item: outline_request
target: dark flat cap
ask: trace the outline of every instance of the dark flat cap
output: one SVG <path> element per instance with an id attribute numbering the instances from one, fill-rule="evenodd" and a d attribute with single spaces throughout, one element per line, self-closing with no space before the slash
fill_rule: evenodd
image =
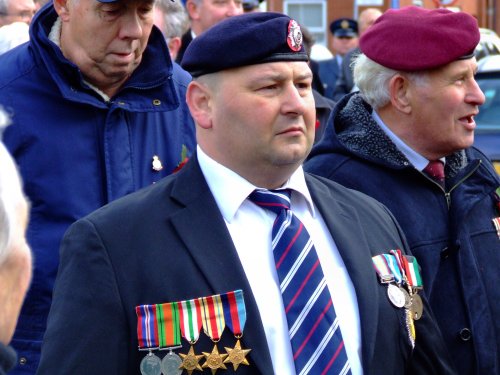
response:
<path id="1" fill-rule="evenodd" d="M 436 68 L 460 59 L 470 58 L 474 56 L 474 50 L 480 40 L 480 35 L 476 19 L 470 15 L 462 12 L 455 12 L 445 9 L 427 9 L 411 6 L 406 8 L 388 10 L 362 35 L 359 45 L 362 52 L 370 59 L 388 68 L 403 71 L 417 71 Z"/>
<path id="2" fill-rule="evenodd" d="M 346 18 L 340 18 L 333 21 L 330 25 L 330 30 L 333 35 L 337 37 L 356 37 L 358 33 L 358 23 L 354 19 Z"/>
<path id="3" fill-rule="evenodd" d="M 271 12 L 256 12 L 243 14 L 225 19 L 207 30 L 195 38 L 188 46 L 183 57 L 181 64 L 193 77 L 238 67 L 269 62 L 288 61 L 309 61 L 303 45 L 301 28 L 297 22 L 284 14 Z"/>

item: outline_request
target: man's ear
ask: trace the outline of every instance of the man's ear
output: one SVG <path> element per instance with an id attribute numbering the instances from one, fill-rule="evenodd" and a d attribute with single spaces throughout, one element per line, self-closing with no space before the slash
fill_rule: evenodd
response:
<path id="1" fill-rule="evenodd" d="M 168 43 L 168 47 L 173 60 L 175 60 L 175 59 L 177 56 L 182 44 L 182 41 L 180 37 L 170 37 Z"/>
<path id="2" fill-rule="evenodd" d="M 389 82 L 389 87 L 390 99 L 392 106 L 401 112 L 407 114 L 411 113 L 411 93 L 409 89 L 410 81 L 405 77 L 399 74 L 394 75 Z"/>
<path id="3" fill-rule="evenodd" d="M 55 10 L 63 22 L 68 20 L 69 18 L 69 5 L 70 0 L 53 0 L 53 5 Z"/>
<path id="4" fill-rule="evenodd" d="M 186 94 L 186 100 L 191 114 L 196 124 L 204 129 L 208 129 L 212 127 L 212 107 L 211 102 L 213 93 L 208 86 L 197 81 L 193 80 L 188 86 Z"/>
<path id="5" fill-rule="evenodd" d="M 199 18 L 199 7 L 197 3 L 195 1 L 191 0 L 187 0 L 185 6 L 190 19 L 195 19 L 195 20 Z"/>

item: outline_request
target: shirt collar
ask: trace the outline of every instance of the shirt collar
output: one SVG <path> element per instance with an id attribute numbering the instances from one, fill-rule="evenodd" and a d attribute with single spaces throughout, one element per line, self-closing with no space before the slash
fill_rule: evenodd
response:
<path id="1" fill-rule="evenodd" d="M 417 170 L 422 171 L 426 167 L 429 162 L 429 160 L 424 157 L 411 148 L 393 132 L 390 129 L 383 121 L 376 111 L 372 110 L 372 116 L 373 118 L 384 132 L 392 141 L 396 146 L 406 157 L 410 162 Z M 444 157 L 441 159 L 444 163 L 445 161 Z"/>
<path id="2" fill-rule="evenodd" d="M 219 163 L 206 154 L 198 144 L 197 149 L 197 156 L 200 167 L 209 187 L 224 218 L 227 222 L 231 222 L 242 204 L 246 199 L 254 190 L 259 188 L 233 171 Z M 305 200 L 308 209 L 313 217 L 315 215 L 315 211 L 311 196 L 306 184 L 304 172 L 301 165 L 281 188 L 288 188 L 293 190 L 292 199 L 292 206 L 301 200 Z"/>

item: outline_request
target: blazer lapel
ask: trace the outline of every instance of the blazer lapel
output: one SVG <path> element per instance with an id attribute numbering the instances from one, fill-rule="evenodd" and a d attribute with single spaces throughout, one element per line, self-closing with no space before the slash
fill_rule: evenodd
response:
<path id="1" fill-rule="evenodd" d="M 242 340 L 242 347 L 253 349 L 248 355 L 263 374 L 269 374 L 273 372 L 272 363 L 259 311 L 239 258 L 223 218 L 203 176 L 197 160 L 194 156 L 179 174 L 171 198 L 185 205 L 185 209 L 181 210 L 171 218 L 172 223 L 200 270 L 214 294 L 222 293 L 239 289 L 243 289 L 247 315 L 247 319 Z"/>
<path id="2" fill-rule="evenodd" d="M 363 365 L 370 363 L 373 356 L 376 334 L 378 327 L 378 308 L 376 296 L 378 292 L 376 286 L 366 274 L 373 272 L 370 250 L 357 216 L 356 209 L 335 198 L 335 192 L 323 185 L 316 183 L 306 175 L 306 179 L 314 202 L 330 231 L 348 271 L 356 292 L 362 331 L 362 339 Z"/>

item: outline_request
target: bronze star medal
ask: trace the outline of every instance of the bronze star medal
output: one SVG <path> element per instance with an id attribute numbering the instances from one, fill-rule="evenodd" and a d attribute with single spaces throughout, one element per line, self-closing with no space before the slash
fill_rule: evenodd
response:
<path id="1" fill-rule="evenodd" d="M 252 350 L 250 349 L 242 349 L 241 347 L 240 340 L 237 340 L 237 341 L 234 348 L 230 348 L 226 347 L 225 348 L 228 354 L 228 356 L 224 361 L 224 363 L 228 363 L 228 362 L 233 364 L 234 371 L 236 371 L 240 364 L 245 365 L 249 365 L 249 363 L 247 359 L 246 360 L 246 355 Z"/>
<path id="2" fill-rule="evenodd" d="M 179 353 L 182 359 L 182 363 L 180 367 L 181 369 L 185 369 L 187 371 L 188 375 L 191 375 L 194 370 L 198 370 L 203 371 L 201 366 L 199 364 L 200 359 L 203 358 L 203 355 L 196 355 L 194 352 L 193 346 L 191 346 L 189 351 L 188 354 L 185 354 Z"/>
<path id="3" fill-rule="evenodd" d="M 212 375 L 216 375 L 215 374 L 218 369 L 227 369 L 227 368 L 224 364 L 224 359 L 229 355 L 227 354 L 220 354 L 216 345 L 214 345 L 214 347 L 211 353 L 203 352 L 203 354 L 206 358 L 206 362 L 202 365 L 203 368 L 207 368 L 207 367 L 211 369 Z"/>

